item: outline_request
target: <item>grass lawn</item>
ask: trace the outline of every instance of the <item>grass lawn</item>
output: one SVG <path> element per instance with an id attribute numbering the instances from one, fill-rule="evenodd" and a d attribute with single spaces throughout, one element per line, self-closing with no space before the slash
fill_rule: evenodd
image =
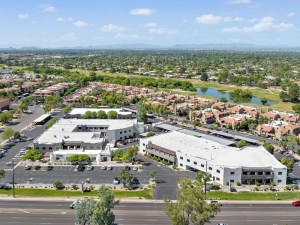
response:
<path id="1" fill-rule="evenodd" d="M 278 196 L 279 201 L 280 200 L 299 200 L 300 198 L 300 192 L 298 191 L 274 192 L 246 192 L 248 191 L 233 193 L 217 191 L 210 191 L 212 192 L 207 192 L 207 197 L 210 198 L 214 198 L 224 200 L 277 200 L 276 197 L 276 192 Z"/>
<path id="2" fill-rule="evenodd" d="M 71 197 L 82 196 L 82 192 L 80 191 L 55 190 L 40 189 L 22 188 L 16 188 L 15 191 L 16 196 L 22 196 L 43 197 Z M 112 189 L 112 190 L 115 194 L 116 199 L 117 198 L 128 198 L 135 197 L 139 198 L 152 199 L 152 189 L 134 190 L 128 191 L 130 190 L 116 190 Z M 95 190 L 93 191 L 84 193 L 84 196 L 97 196 L 99 191 Z M 1 189 L 0 191 L 0 195 L 12 195 L 12 190 L 7 190 Z"/>

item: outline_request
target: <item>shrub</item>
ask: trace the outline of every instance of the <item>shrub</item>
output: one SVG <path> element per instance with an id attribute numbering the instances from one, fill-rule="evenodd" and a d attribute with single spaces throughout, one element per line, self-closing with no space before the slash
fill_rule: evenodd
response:
<path id="1" fill-rule="evenodd" d="M 241 186 L 241 184 L 239 181 L 237 182 L 236 183 L 237 186 Z"/>
<path id="2" fill-rule="evenodd" d="M 58 181 L 56 181 L 53 185 L 53 187 L 57 189 L 57 190 L 61 190 L 65 188 L 64 184 L 62 182 Z"/>
<path id="3" fill-rule="evenodd" d="M 72 189 L 77 190 L 80 188 L 75 184 L 73 184 L 72 187 Z"/>
<path id="4" fill-rule="evenodd" d="M 257 181 L 256 180 L 255 184 L 258 188 L 261 184 Z"/>

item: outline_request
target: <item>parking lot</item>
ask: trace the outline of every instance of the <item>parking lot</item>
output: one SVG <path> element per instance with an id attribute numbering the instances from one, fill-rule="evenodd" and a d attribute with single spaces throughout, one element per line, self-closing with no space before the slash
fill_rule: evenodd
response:
<path id="1" fill-rule="evenodd" d="M 112 167 L 112 170 L 102 170 L 100 166 L 95 167 L 90 171 L 85 170 L 83 171 L 74 171 L 76 166 L 54 166 L 53 170 L 47 171 L 43 168 L 39 170 L 34 170 L 34 166 L 29 170 L 25 170 L 23 166 L 18 166 L 15 170 L 15 182 L 18 184 L 48 184 L 53 185 L 53 182 L 60 181 L 66 185 L 75 184 L 79 184 L 89 178 L 91 184 L 113 184 L 113 179 L 119 176 L 121 171 L 124 167 L 119 166 L 117 167 Z M 150 177 L 146 170 L 141 172 L 131 170 L 134 177 L 137 177 L 141 184 L 148 184 Z M 12 178 L 12 171 L 8 171 L 4 179 L 8 182 L 11 182 Z M 31 182 L 28 181 L 33 178 Z"/>

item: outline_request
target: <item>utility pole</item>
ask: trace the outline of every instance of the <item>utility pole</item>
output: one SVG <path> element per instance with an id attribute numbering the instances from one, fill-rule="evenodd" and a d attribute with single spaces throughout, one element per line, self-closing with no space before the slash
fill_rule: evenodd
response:
<path id="1" fill-rule="evenodd" d="M 13 168 L 12 167 L 13 172 L 12 177 L 13 193 L 13 198 L 15 198 L 15 173 L 14 175 L 15 170 L 14 169 L 15 165 L 14 160 L 12 160 L 12 164 Z"/>
<path id="2" fill-rule="evenodd" d="M 204 177 L 204 186 L 205 196 L 205 200 L 206 198 L 206 190 L 207 176 L 207 160 L 206 162 L 206 171 Z"/>

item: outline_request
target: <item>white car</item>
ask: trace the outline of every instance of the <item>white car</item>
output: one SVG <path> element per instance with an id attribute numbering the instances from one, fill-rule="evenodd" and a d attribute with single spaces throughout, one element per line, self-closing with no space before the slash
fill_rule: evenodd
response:
<path id="1" fill-rule="evenodd" d="M 93 170 L 94 167 L 90 165 L 87 166 L 87 171 L 89 171 Z"/>
<path id="2" fill-rule="evenodd" d="M 138 169 L 137 165 L 136 167 L 135 165 L 132 169 L 133 171 L 137 171 Z"/>

